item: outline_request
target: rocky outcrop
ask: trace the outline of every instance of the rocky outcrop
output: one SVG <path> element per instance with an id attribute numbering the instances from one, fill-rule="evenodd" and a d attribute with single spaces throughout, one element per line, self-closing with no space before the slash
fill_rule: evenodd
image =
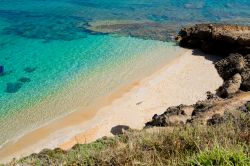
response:
<path id="1" fill-rule="evenodd" d="M 197 25 L 181 29 L 177 38 L 180 42 L 180 46 L 184 47 L 193 48 L 199 48 L 205 52 L 210 53 L 215 53 L 224 54 L 226 55 L 230 53 L 239 53 L 245 55 L 250 54 L 250 26 L 227 25 L 219 24 L 199 24 Z"/>
<path id="2" fill-rule="evenodd" d="M 159 115 L 156 114 L 153 116 L 151 121 L 146 123 L 146 127 L 151 127 L 156 126 L 160 127 L 173 126 L 186 124 L 186 123 L 191 121 L 192 117 L 199 116 L 199 114 L 206 111 L 212 107 L 215 101 L 220 100 L 216 95 L 214 95 L 210 92 L 208 92 L 207 95 L 207 100 L 203 101 L 198 101 L 196 104 L 188 106 L 186 105 L 182 105 L 170 107 L 166 110 L 163 114 Z"/>
<path id="3" fill-rule="evenodd" d="M 210 53 L 215 53 L 220 55 L 224 55 L 229 56 L 217 62 L 215 62 L 215 66 L 219 74 L 223 79 L 224 83 L 217 91 L 217 95 L 221 97 L 226 98 L 231 96 L 240 90 L 246 91 L 250 91 L 250 26 L 227 25 L 219 24 L 199 24 L 191 27 L 184 28 L 179 32 L 179 36 L 177 38 L 179 41 L 180 46 L 191 48 L 199 48 L 205 52 Z"/>
<path id="4" fill-rule="evenodd" d="M 150 122 L 146 123 L 146 127 L 155 126 L 171 126 L 181 124 L 197 122 L 210 125 L 221 123 L 228 119 L 227 113 L 233 110 L 242 110 L 245 112 L 250 110 L 249 104 L 250 96 L 250 92 L 241 92 L 250 90 L 250 27 L 248 26 L 227 25 L 213 24 L 201 24 L 182 29 L 179 33 L 178 39 L 180 46 L 191 48 L 199 48 L 205 52 L 229 56 L 214 63 L 219 75 L 223 78 L 224 82 L 222 86 L 219 87 L 216 94 L 208 93 L 207 96 L 207 100 L 199 101 L 195 104 L 190 106 L 184 106 L 170 107 L 162 115 L 155 115 Z M 244 104 L 248 102 L 248 105 Z"/>
<path id="5" fill-rule="evenodd" d="M 198 101 L 195 105 L 186 106 L 182 105 L 168 108 L 163 114 L 159 115 L 154 115 L 151 121 L 145 124 L 146 128 L 155 126 L 160 127 L 172 126 L 181 125 L 189 123 L 197 123 L 211 125 L 222 123 L 231 118 L 237 118 L 241 112 L 250 112 L 250 92 L 242 92 L 236 94 L 230 98 L 226 99 L 219 98 L 218 96 L 211 97 L 209 92 L 208 99 L 203 101 Z"/>
<path id="6" fill-rule="evenodd" d="M 215 62 L 215 66 L 219 74 L 223 79 L 224 80 L 224 84 L 217 90 L 217 94 L 220 96 L 225 98 L 235 93 L 240 90 L 246 91 L 250 91 L 250 54 L 246 56 L 241 56 L 243 55 L 237 53 L 235 54 L 231 54 L 227 57 L 217 62 Z"/>
<path id="7" fill-rule="evenodd" d="M 231 78 L 223 83 L 223 85 L 217 90 L 217 94 L 222 97 L 225 98 L 230 96 L 234 94 L 239 91 L 242 81 L 242 78 L 240 74 L 238 73 L 236 74 Z"/>
<path id="8" fill-rule="evenodd" d="M 229 79 L 237 73 L 241 73 L 249 69 L 246 68 L 248 68 L 246 64 L 247 64 L 247 59 L 246 59 L 240 54 L 230 54 L 229 56 L 219 61 L 215 62 L 215 66 L 219 74 L 223 79 L 223 80 L 227 80 Z"/>
<path id="9" fill-rule="evenodd" d="M 146 127 L 157 126 L 171 126 L 188 123 L 198 122 L 204 124 L 212 125 L 224 122 L 227 118 L 224 113 L 234 110 L 239 110 L 239 107 L 244 107 L 244 111 L 249 110 L 250 106 L 241 106 L 250 100 L 250 92 L 240 92 L 243 91 L 250 91 L 250 27 L 246 26 L 211 24 L 201 24 L 182 29 L 179 33 L 178 39 L 180 46 L 192 48 L 199 48 L 208 53 L 218 53 L 230 56 L 215 62 L 215 66 L 220 76 L 223 78 L 224 82 L 222 86 L 218 88 L 217 93 L 213 95 L 210 91 L 207 95 L 207 100 L 199 101 L 195 104 L 190 106 L 186 106 L 182 105 L 168 108 L 162 115 L 154 115 L 151 121 L 146 123 Z"/>
<path id="10" fill-rule="evenodd" d="M 192 111 L 192 107 L 191 106 L 179 105 L 180 106 L 170 107 L 161 115 L 159 115 L 155 114 L 152 119 L 152 121 L 146 123 L 146 127 L 159 126 L 163 127 L 166 126 L 172 126 L 176 125 L 185 124 L 188 119 L 191 115 Z"/>

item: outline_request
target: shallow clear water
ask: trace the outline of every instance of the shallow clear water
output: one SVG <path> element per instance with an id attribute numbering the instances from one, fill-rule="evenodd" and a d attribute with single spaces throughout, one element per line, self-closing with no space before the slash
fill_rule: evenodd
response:
<path id="1" fill-rule="evenodd" d="M 0 0 L 0 65 L 5 66 L 5 74 L 0 77 L 0 144 L 11 138 L 57 117 L 71 112 L 81 105 L 87 106 L 93 103 L 98 98 L 116 89 L 148 74 L 180 53 L 181 49 L 176 47 L 174 43 L 151 40 L 144 40 L 127 36 L 116 36 L 100 34 L 93 34 L 79 25 L 87 24 L 91 21 L 102 20 L 144 20 L 173 25 L 179 27 L 189 24 L 205 22 L 220 22 L 246 24 L 250 26 L 250 0 L 198 0 L 194 2 L 190 0 L 128 0 L 124 1 L 114 0 Z M 55 97 L 64 95 L 66 97 Z"/>

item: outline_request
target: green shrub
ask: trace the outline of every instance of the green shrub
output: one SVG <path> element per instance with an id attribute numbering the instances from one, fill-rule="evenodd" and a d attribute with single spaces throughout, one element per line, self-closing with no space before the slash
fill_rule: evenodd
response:
<path id="1" fill-rule="evenodd" d="M 222 147 L 216 146 L 213 149 L 209 150 L 208 149 L 204 151 L 199 153 L 188 162 L 187 165 L 196 166 L 249 166 L 250 164 L 250 160 L 243 151 L 242 149 L 228 149 L 228 150 Z"/>

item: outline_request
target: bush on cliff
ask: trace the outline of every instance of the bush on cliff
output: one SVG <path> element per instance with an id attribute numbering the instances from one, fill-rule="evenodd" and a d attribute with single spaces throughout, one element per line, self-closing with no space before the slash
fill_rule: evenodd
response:
<path id="1" fill-rule="evenodd" d="M 210 150 L 206 150 L 201 152 L 187 162 L 187 165 L 194 166 L 202 165 L 207 166 L 217 165 L 228 166 L 233 166 L 237 165 L 242 166 L 246 166 L 250 164 L 250 161 L 246 154 L 245 154 L 243 149 L 240 147 L 239 147 L 236 149 L 224 149 L 223 147 L 215 146 L 214 148 Z"/>

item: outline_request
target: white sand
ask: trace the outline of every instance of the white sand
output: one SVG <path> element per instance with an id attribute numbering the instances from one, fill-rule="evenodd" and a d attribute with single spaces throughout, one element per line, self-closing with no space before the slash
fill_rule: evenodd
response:
<path id="1" fill-rule="evenodd" d="M 13 157 L 18 157 L 30 154 L 30 153 L 37 152 L 44 148 L 53 148 L 58 146 L 64 149 L 68 149 L 77 143 L 88 143 L 104 136 L 112 136 L 111 130 L 113 126 L 122 125 L 129 126 L 130 128 L 141 129 L 144 127 L 145 122 L 149 121 L 155 113 L 159 114 L 164 112 L 168 107 L 181 104 L 192 104 L 199 100 L 205 99 L 207 90 L 208 91 L 214 92 L 223 82 L 219 76 L 213 64 L 214 63 L 208 59 L 213 59 L 214 57 L 208 55 L 204 56 L 193 55 L 193 51 L 188 49 L 185 54 L 174 60 L 163 68 L 147 78 L 141 81 L 132 87 L 125 89 L 122 94 L 117 96 L 108 102 L 108 104 L 97 111 L 95 115 L 82 123 L 73 126 L 63 127 L 63 129 L 56 132 L 52 133 L 44 138 L 43 129 L 22 138 L 17 142 L 0 149 L 0 161 L 7 161 Z M 67 118 L 67 123 L 79 117 L 79 113 Z M 31 139 L 37 139 L 36 143 L 30 145 L 27 143 Z M 72 137 L 72 131 L 80 133 Z M 47 125 L 51 128 L 55 127 L 57 125 Z M 65 137 L 69 140 L 65 142 Z"/>

